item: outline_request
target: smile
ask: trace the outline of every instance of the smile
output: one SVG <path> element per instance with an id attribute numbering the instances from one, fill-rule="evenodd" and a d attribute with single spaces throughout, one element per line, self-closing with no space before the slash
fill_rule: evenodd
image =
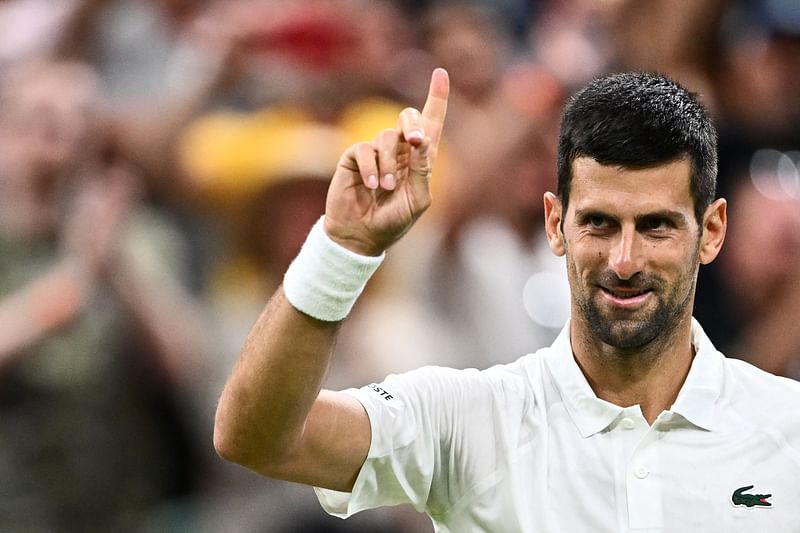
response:
<path id="1" fill-rule="evenodd" d="M 645 302 L 652 292 L 652 289 L 636 290 L 629 290 L 611 289 L 603 287 L 599 287 L 607 300 L 611 301 L 614 305 L 622 307 L 635 307 Z"/>

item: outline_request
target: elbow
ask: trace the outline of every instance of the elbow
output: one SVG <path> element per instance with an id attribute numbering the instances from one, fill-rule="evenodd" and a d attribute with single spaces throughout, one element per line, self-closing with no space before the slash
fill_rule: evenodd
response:
<path id="1" fill-rule="evenodd" d="M 214 449 L 218 456 L 224 460 L 252 469 L 254 465 L 252 454 L 249 450 L 253 447 L 248 445 L 251 438 L 247 432 L 238 427 L 234 420 L 229 420 L 218 411 L 214 425 L 213 440 Z"/>
<path id="2" fill-rule="evenodd" d="M 217 420 L 214 427 L 213 440 L 214 449 L 218 456 L 224 460 L 244 466 L 247 461 L 241 445 L 241 439 L 237 437 L 234 433 L 218 420 Z"/>
<path id="3" fill-rule="evenodd" d="M 225 422 L 218 419 L 215 424 L 213 438 L 214 449 L 218 456 L 224 460 L 238 465 L 268 477 L 275 478 L 281 478 L 282 464 L 281 454 L 271 453 L 269 443 L 257 438 L 248 432 L 229 427 Z"/>
<path id="4" fill-rule="evenodd" d="M 241 405 L 233 404 L 223 395 L 218 403 L 214 421 L 213 438 L 213 445 L 216 453 L 221 459 L 251 469 L 252 460 L 250 451 L 253 447 L 252 442 L 253 438 L 252 428 L 241 414 Z"/>

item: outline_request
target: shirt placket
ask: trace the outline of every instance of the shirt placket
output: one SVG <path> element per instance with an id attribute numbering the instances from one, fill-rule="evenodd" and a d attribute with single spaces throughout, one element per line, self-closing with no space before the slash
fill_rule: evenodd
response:
<path id="1" fill-rule="evenodd" d="M 662 490 L 658 448 L 659 442 L 659 433 L 656 420 L 652 428 L 648 425 L 638 405 L 626 408 L 620 416 L 616 429 L 621 432 L 621 438 L 624 444 L 625 492 L 627 505 L 628 527 L 630 531 L 657 530 L 663 527 Z"/>

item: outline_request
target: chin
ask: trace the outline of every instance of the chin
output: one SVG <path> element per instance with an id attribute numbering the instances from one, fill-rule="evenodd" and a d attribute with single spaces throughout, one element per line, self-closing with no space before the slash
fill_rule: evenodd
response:
<path id="1" fill-rule="evenodd" d="M 641 321 L 627 320 L 601 321 L 589 320 L 589 325 L 596 336 L 607 345 L 623 350 L 635 350 L 646 346 L 655 340 L 658 336 L 666 331 L 665 325 L 656 321 Z"/>

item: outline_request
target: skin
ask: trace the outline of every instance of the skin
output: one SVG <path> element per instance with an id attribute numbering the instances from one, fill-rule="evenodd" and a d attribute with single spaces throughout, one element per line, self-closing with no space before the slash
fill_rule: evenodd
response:
<path id="1" fill-rule="evenodd" d="M 571 341 L 575 358 L 597 396 L 622 407 L 639 404 L 645 417 L 650 423 L 673 403 L 688 373 L 694 355 L 691 340 L 691 315 L 699 265 L 712 262 L 723 244 L 726 227 L 726 200 L 718 199 L 707 208 L 701 223 L 696 220 L 689 186 L 691 167 L 687 158 L 643 169 L 633 169 L 601 164 L 589 157 L 580 157 L 574 161 L 570 201 L 565 213 L 556 195 L 547 192 L 544 199 L 546 230 L 551 249 L 558 255 L 565 255 L 572 297 Z"/>
<path id="2" fill-rule="evenodd" d="M 216 416 L 214 440 L 216 450 L 222 457 L 268 476 L 343 491 L 351 490 L 369 449 L 371 434 L 369 419 L 360 403 L 348 395 L 320 389 L 329 365 L 339 324 L 316 320 L 298 311 L 288 303 L 282 289 L 278 289 L 250 333 L 237 364 L 221 396 Z M 446 113 L 449 85 L 448 72 L 437 68 L 432 75 L 428 96 L 422 112 L 409 107 L 401 112 L 395 128 L 384 130 L 371 142 L 357 143 L 346 150 L 340 160 L 329 189 L 326 205 L 325 229 L 331 239 L 354 252 L 364 255 L 379 255 L 404 234 L 430 205 L 430 177 Z"/>

